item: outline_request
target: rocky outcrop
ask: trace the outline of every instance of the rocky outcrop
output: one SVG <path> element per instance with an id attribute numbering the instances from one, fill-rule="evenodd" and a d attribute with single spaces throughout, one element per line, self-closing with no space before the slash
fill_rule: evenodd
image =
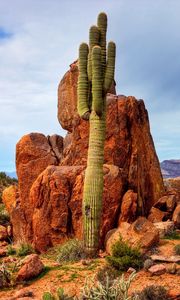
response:
<path id="1" fill-rule="evenodd" d="M 19 181 L 19 196 L 15 198 L 12 213 L 14 222 L 13 227 L 14 236 L 21 238 L 33 243 L 38 251 L 43 251 L 48 247 L 64 241 L 68 236 L 82 237 L 82 214 L 81 210 L 84 173 L 86 167 L 87 157 L 89 126 L 88 122 L 81 120 L 77 113 L 77 89 L 78 67 L 75 61 L 60 83 L 58 90 L 58 118 L 62 127 L 69 132 L 64 139 L 56 135 L 49 137 L 37 133 L 33 133 L 25 136 L 18 142 L 16 150 L 16 157 L 17 173 Z M 133 222 L 140 215 L 147 215 L 153 204 L 165 193 L 159 164 L 150 132 L 148 116 L 143 100 L 137 100 L 133 97 L 117 96 L 109 93 L 107 97 L 107 121 L 105 149 L 104 182 L 103 207 L 103 221 L 101 225 L 101 240 L 102 244 L 107 232 L 123 221 Z M 116 91 L 113 84 L 112 90 Z"/>
<path id="2" fill-rule="evenodd" d="M 106 240 L 106 251 L 108 254 L 112 254 L 112 247 L 120 238 L 134 248 L 138 247 L 141 252 L 144 253 L 153 246 L 157 244 L 159 240 L 159 233 L 155 226 L 149 221 L 145 218 L 143 217 L 139 217 L 136 221 L 131 224 L 130 224 L 126 222 L 122 222 L 118 228 L 111 231 L 107 233 Z"/>
<path id="3" fill-rule="evenodd" d="M 176 160 L 170 159 L 172 160 L 165 160 L 159 165 L 161 165 L 162 173 L 164 178 L 171 178 L 180 176 L 180 160 Z"/>
<path id="4" fill-rule="evenodd" d="M 50 166 L 42 173 L 41 173 L 31 188 L 30 197 L 30 204 L 33 211 L 31 219 L 32 219 L 32 229 L 31 233 L 32 237 L 31 241 L 36 249 L 40 251 L 45 251 L 49 247 L 65 241 L 69 237 L 75 236 L 80 239 L 82 239 L 82 197 L 85 166 L 77 166 L 73 167 L 68 166 L 64 167 L 56 166 Z M 119 212 L 123 190 L 122 188 L 124 184 L 122 174 L 118 167 L 110 165 L 104 165 L 104 185 L 103 208 L 101 231 L 101 241 L 103 244 L 104 237 L 107 232 L 108 231 L 115 226 L 115 221 Z M 27 231 L 26 235 L 31 235 Z"/>

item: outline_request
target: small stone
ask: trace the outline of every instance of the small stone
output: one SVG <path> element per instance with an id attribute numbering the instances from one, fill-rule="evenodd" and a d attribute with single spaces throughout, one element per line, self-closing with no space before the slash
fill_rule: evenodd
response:
<path id="1" fill-rule="evenodd" d="M 89 266 L 92 262 L 92 260 L 88 260 L 82 259 L 81 261 L 82 265 L 87 266 Z"/>
<path id="2" fill-rule="evenodd" d="M 154 265 L 154 264 L 153 260 L 148 258 L 148 260 L 147 258 L 144 262 L 144 269 L 147 270 L 152 266 Z"/>
<path id="3" fill-rule="evenodd" d="M 151 274 L 152 275 L 161 275 L 165 273 L 166 272 L 166 268 L 164 264 L 157 264 L 159 265 L 155 265 L 149 268 L 148 270 Z"/>
<path id="4" fill-rule="evenodd" d="M 177 267 L 176 263 L 172 263 L 174 264 L 170 264 L 167 268 L 167 272 L 170 274 L 175 274 L 177 269 Z"/>
<path id="5" fill-rule="evenodd" d="M 137 271 L 133 268 L 131 267 L 130 267 L 127 271 L 128 274 L 132 274 L 133 273 Z"/>
<path id="6" fill-rule="evenodd" d="M 22 289 L 18 291 L 17 291 L 14 296 L 14 298 L 20 299 L 18 298 L 25 298 L 25 296 L 27 300 L 27 297 L 33 297 L 34 296 L 33 292 L 29 290 Z"/>
<path id="7" fill-rule="evenodd" d="M 160 261 L 167 262 L 176 263 L 180 262 L 180 256 L 176 255 L 172 256 L 166 256 L 168 257 L 161 255 L 151 255 L 151 256 L 150 258 L 154 261 Z"/>
<path id="8" fill-rule="evenodd" d="M 44 266 L 39 257 L 37 254 L 32 254 L 28 256 L 27 256 L 25 260 L 23 261 L 23 265 L 18 272 L 16 280 L 19 281 L 21 281 L 28 280 L 37 276 L 41 273 L 44 267 Z"/>

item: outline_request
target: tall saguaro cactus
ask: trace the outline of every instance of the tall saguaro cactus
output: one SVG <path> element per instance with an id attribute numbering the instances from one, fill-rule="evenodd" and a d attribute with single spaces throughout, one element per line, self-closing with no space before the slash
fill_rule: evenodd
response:
<path id="1" fill-rule="evenodd" d="M 106 93 L 111 86 L 114 79 L 115 59 L 115 42 L 109 42 L 107 52 L 106 48 L 107 17 L 105 13 L 99 13 L 97 26 L 91 26 L 89 34 L 89 47 L 86 43 L 82 43 L 79 48 L 79 67 L 78 90 L 78 114 L 84 119 L 90 121 L 90 127 L 89 142 L 87 166 L 85 174 L 85 178 L 83 196 L 83 219 L 84 241 L 84 245 L 86 252 L 92 255 L 97 252 L 99 244 L 99 235 L 101 216 L 103 188 L 103 173 L 104 151 L 104 147 L 106 124 Z"/>

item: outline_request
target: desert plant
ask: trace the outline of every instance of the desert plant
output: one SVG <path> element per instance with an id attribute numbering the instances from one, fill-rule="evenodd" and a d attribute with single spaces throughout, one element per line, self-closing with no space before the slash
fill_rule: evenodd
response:
<path id="1" fill-rule="evenodd" d="M 180 240 L 180 234 L 175 230 L 171 232 L 166 234 L 164 237 L 164 239 L 175 240 Z"/>
<path id="2" fill-rule="evenodd" d="M 112 282 L 120 275 L 119 271 L 115 269 L 112 266 L 108 265 L 103 266 L 105 267 L 100 268 L 96 274 L 96 279 L 103 284 L 105 284 L 106 280 L 107 275 L 108 276 L 110 281 Z"/>
<path id="3" fill-rule="evenodd" d="M 86 120 L 90 119 L 90 129 L 87 168 L 85 174 L 85 178 L 83 196 L 83 217 L 84 245 L 86 251 L 89 255 L 93 255 L 97 252 L 99 245 L 99 231 L 102 205 L 103 183 L 104 146 L 106 125 L 106 93 L 112 84 L 114 79 L 115 59 L 115 43 L 109 41 L 106 60 L 106 43 L 107 17 L 105 13 L 100 13 L 98 17 L 97 26 L 91 26 L 89 34 L 89 47 L 86 43 L 82 43 L 79 48 L 79 67 L 78 90 L 78 112 L 81 117 Z"/>
<path id="4" fill-rule="evenodd" d="M 6 224 L 10 222 L 10 218 L 8 213 L 6 209 L 4 204 L 1 203 L 0 206 L 0 225 L 2 225 Z"/>
<path id="5" fill-rule="evenodd" d="M 55 300 L 55 297 L 49 292 L 44 292 L 43 295 L 42 300 Z"/>
<path id="6" fill-rule="evenodd" d="M 58 252 L 57 261 L 60 262 L 70 262 L 77 261 L 81 260 L 81 259 L 86 257 L 86 253 L 85 255 L 83 244 L 82 241 L 80 241 L 76 239 L 71 239 L 64 244 L 59 247 Z"/>
<path id="7" fill-rule="evenodd" d="M 138 298 L 136 299 L 141 300 L 167 300 L 169 299 L 168 296 L 166 289 L 162 286 L 151 285 L 146 287 L 141 291 L 141 292 L 137 294 Z"/>
<path id="8" fill-rule="evenodd" d="M 6 287 L 11 285 L 12 277 L 12 273 L 9 269 L 6 264 L 2 263 L 0 266 L 0 287 Z"/>
<path id="9" fill-rule="evenodd" d="M 180 255 L 180 244 L 178 244 L 174 246 L 174 251 L 176 255 Z"/>
<path id="10" fill-rule="evenodd" d="M 8 245 L 7 249 L 7 253 L 8 255 L 12 255 L 16 254 L 16 250 L 12 245 Z"/>
<path id="11" fill-rule="evenodd" d="M 103 284 L 100 282 L 95 280 L 95 278 L 90 279 L 86 280 L 86 281 L 81 293 L 80 298 L 81 299 L 86 300 L 84 299 L 88 299 L 115 300 L 133 300 L 138 299 L 136 295 L 132 297 L 128 296 L 128 292 L 130 285 L 133 280 L 135 276 L 135 273 L 133 273 L 129 276 L 128 280 L 125 280 L 124 275 L 117 279 L 112 282 L 109 279 L 109 277 L 106 273 L 106 279 L 104 283 Z"/>
<path id="12" fill-rule="evenodd" d="M 126 242 L 122 241 L 122 240 L 121 236 L 120 239 L 112 245 L 112 254 L 111 256 L 107 256 L 106 259 L 110 265 L 114 267 L 120 271 L 126 271 L 129 267 L 138 268 L 142 267 L 142 258 L 138 248 L 131 248 Z"/>
<path id="13" fill-rule="evenodd" d="M 32 253 L 34 253 L 34 251 L 33 247 L 29 244 L 25 242 L 20 242 L 18 246 L 16 252 L 18 257 L 19 256 L 24 256 L 28 255 Z"/>
<path id="14" fill-rule="evenodd" d="M 48 292 L 44 292 L 42 299 L 43 300 L 72 300 L 73 298 L 74 297 L 70 297 L 64 293 L 64 289 L 63 288 L 59 288 L 58 287 L 57 292 L 55 296 L 52 293 Z"/>

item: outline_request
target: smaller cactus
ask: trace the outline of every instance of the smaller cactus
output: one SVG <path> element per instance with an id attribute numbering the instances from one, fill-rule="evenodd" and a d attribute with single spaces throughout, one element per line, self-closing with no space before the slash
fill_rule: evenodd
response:
<path id="1" fill-rule="evenodd" d="M 42 300 L 55 300 L 55 297 L 49 292 L 44 292 Z"/>

